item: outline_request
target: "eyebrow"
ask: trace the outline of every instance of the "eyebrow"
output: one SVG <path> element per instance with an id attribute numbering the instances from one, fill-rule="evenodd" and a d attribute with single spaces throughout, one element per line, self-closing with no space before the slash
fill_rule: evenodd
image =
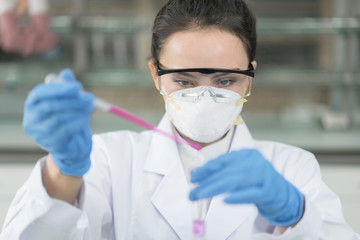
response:
<path id="1" fill-rule="evenodd" d="M 212 76 L 212 79 L 214 79 L 218 77 L 220 77 L 226 75 L 235 74 L 233 73 L 224 72 L 222 73 L 217 73 L 216 75 Z"/>
<path id="2" fill-rule="evenodd" d="M 183 72 L 177 72 L 174 74 L 177 74 L 192 78 L 197 78 L 195 76 L 189 73 Z"/>
<path id="3" fill-rule="evenodd" d="M 189 73 L 185 72 L 176 72 L 175 74 L 183 75 L 183 76 L 195 79 L 197 79 L 199 78 Z M 218 73 L 210 78 L 212 80 L 216 80 L 216 78 L 226 75 L 230 75 L 235 73 L 222 72 L 224 73 Z M 206 75 L 205 73 L 204 75 Z"/>

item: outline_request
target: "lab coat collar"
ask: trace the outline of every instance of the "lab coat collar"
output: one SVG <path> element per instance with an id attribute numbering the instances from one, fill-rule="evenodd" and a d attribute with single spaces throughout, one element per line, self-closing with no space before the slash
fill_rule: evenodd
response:
<path id="1" fill-rule="evenodd" d="M 236 126 L 232 143 L 230 150 L 230 151 L 234 151 L 247 148 L 255 148 L 255 141 L 252 136 L 247 127 L 245 123 L 244 123 Z"/>
<path id="2" fill-rule="evenodd" d="M 188 198 L 188 195 L 190 191 L 180 159 L 176 143 L 172 140 L 155 133 L 154 132 L 149 152 L 144 167 L 144 171 L 153 173 L 163 175 L 163 178 L 153 194 L 151 200 L 153 204 L 181 239 L 192 239 L 192 226 L 194 206 Z M 243 222 L 257 209 L 251 205 L 231 205 L 223 203 L 223 198 L 220 196 L 214 198 L 211 203 L 209 209 L 206 219 L 207 229 L 207 235 L 211 239 L 227 239 L 239 226 Z M 254 147 L 254 142 L 245 124 L 237 126 L 230 151 L 248 148 Z M 173 132 L 171 122 L 164 117 L 158 127 L 163 130 L 169 132 Z"/>

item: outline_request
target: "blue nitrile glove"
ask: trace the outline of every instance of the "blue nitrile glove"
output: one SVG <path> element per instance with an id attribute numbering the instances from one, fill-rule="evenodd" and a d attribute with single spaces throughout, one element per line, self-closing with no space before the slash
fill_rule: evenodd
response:
<path id="1" fill-rule="evenodd" d="M 94 109 L 93 101 L 94 97 L 92 94 L 83 92 L 81 84 L 76 80 L 71 70 L 65 69 L 59 74 L 60 82 L 52 83 L 42 83 L 36 86 L 28 95 L 25 105 L 23 124 L 24 131 L 45 150 L 50 153 L 55 164 L 63 174 L 73 176 L 80 177 L 86 173 L 90 167 L 90 160 L 89 156 L 92 148 L 92 135 L 89 123 L 91 114 Z"/>
<path id="2" fill-rule="evenodd" d="M 224 201 L 231 204 L 252 203 L 256 205 L 260 213 L 271 225 L 278 226 L 289 226 L 295 223 L 301 218 L 303 211 L 304 198 L 297 188 L 290 183 L 280 174 L 275 170 L 271 163 L 266 160 L 259 151 L 252 149 L 243 149 L 245 150 L 236 151 L 223 155 L 206 163 L 205 165 L 194 170 L 191 175 L 191 182 L 200 184 L 195 189 L 190 192 L 190 199 L 195 200 L 212 197 L 226 192 L 227 196 Z"/>

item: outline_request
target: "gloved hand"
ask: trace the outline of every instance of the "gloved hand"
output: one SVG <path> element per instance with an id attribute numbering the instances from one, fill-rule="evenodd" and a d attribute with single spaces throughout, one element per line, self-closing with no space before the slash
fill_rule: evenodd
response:
<path id="1" fill-rule="evenodd" d="M 25 132 L 45 150 L 50 153 L 55 164 L 63 174 L 73 176 L 80 177 L 86 173 L 90 167 L 90 154 L 92 146 L 92 135 L 89 123 L 91 114 L 94 109 L 93 101 L 94 97 L 92 94 L 83 92 L 81 84 L 76 80 L 71 70 L 63 70 L 59 76 L 62 81 L 54 83 L 40 84 L 33 89 L 29 94 L 25 103 L 23 126 Z"/>
<path id="2" fill-rule="evenodd" d="M 203 166 L 192 171 L 191 182 L 200 184 L 190 192 L 190 200 L 195 200 L 212 197 L 226 192 L 227 196 L 224 201 L 231 204 L 251 203 L 256 205 L 260 213 L 271 225 L 278 226 L 290 226 L 299 220 L 303 213 L 304 198 L 297 188 L 290 183 L 280 174 L 275 170 L 271 163 L 266 160 L 259 151 L 252 149 L 244 149 L 246 150 L 235 151 L 221 156 L 214 160 L 209 161 Z"/>

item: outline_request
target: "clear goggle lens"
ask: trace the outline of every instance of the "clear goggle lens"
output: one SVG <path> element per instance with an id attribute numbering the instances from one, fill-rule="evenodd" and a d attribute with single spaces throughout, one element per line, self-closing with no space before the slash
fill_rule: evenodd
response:
<path id="1" fill-rule="evenodd" d="M 241 95 L 242 98 L 248 97 L 251 93 L 251 85 L 253 77 L 243 74 L 239 73 L 215 72 L 210 74 L 206 74 L 198 72 L 176 72 L 172 73 L 169 73 L 159 76 L 159 83 L 160 89 L 162 94 L 167 96 L 175 92 L 180 90 L 196 88 L 200 86 L 206 86 L 225 89 L 229 90 Z M 192 93 L 190 89 L 186 94 L 182 96 L 187 98 L 191 101 L 206 93 L 204 92 L 198 92 L 198 90 Z M 225 94 L 216 94 L 212 91 L 208 91 L 211 97 L 213 97 L 220 100 L 230 97 Z"/>
<path id="2" fill-rule="evenodd" d="M 239 94 L 233 91 L 224 89 L 215 88 L 207 86 L 198 86 L 200 87 L 191 88 L 177 91 L 169 95 L 172 99 L 184 101 L 189 102 L 197 102 L 200 98 L 201 97 L 207 97 L 212 98 L 213 101 L 219 103 L 227 103 L 233 101 L 234 98 L 238 98 L 238 99 L 242 98 Z"/>

